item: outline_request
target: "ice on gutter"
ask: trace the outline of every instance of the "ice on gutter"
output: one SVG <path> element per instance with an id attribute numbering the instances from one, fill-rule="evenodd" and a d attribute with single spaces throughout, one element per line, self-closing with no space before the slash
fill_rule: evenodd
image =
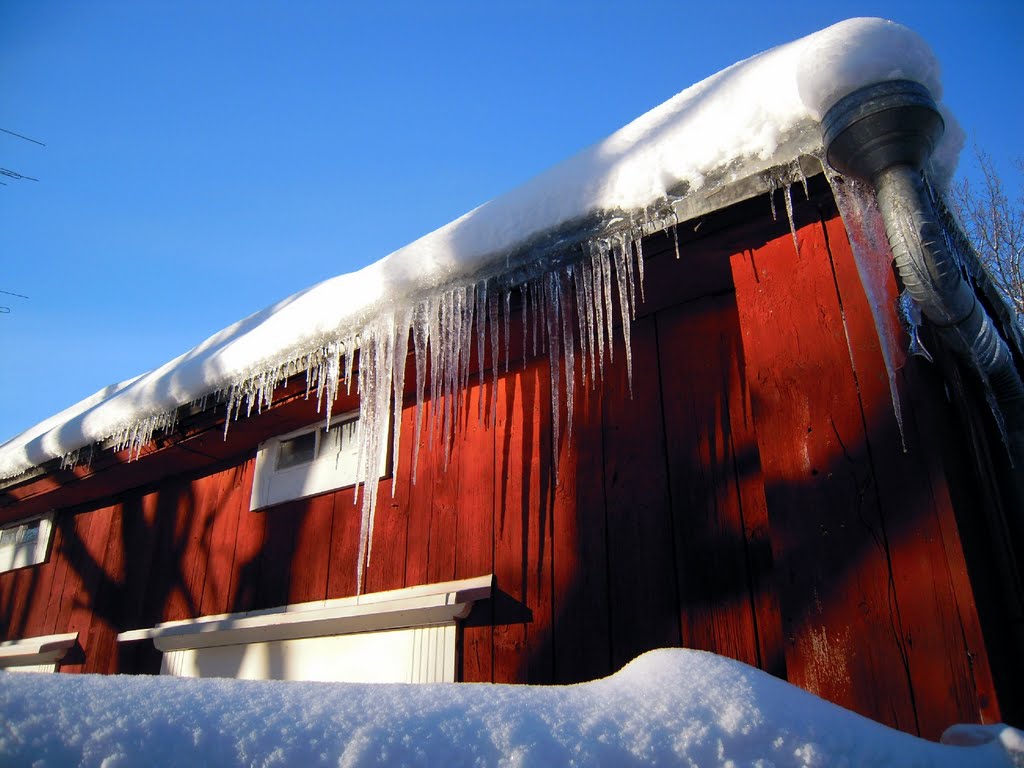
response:
<path id="1" fill-rule="evenodd" d="M 354 350 L 360 349 L 358 379 L 363 456 L 377 456 L 386 433 L 392 392 L 403 392 L 404 359 L 410 334 L 417 358 L 417 397 L 421 403 L 428 385 L 434 397 L 448 395 L 441 416 L 447 426 L 454 422 L 455 394 L 467 383 L 471 347 L 508 350 L 510 290 L 521 292 L 534 341 L 551 354 L 553 423 L 559 424 L 560 385 L 570 396 L 575 385 L 599 374 L 611 352 L 612 313 L 621 318 L 628 353 L 629 321 L 642 275 L 641 237 L 676 224 L 680 212 L 741 180 L 789 167 L 777 180 L 785 185 L 798 175 L 798 158 L 821 151 L 818 118 L 833 100 L 869 81 L 903 78 L 923 81 L 938 98 L 938 67 L 926 45 L 910 29 L 878 19 L 853 19 L 736 64 L 684 91 L 592 147 L 523 185 L 357 272 L 327 280 L 240 321 L 154 371 L 100 393 L 0 446 L 0 479 L 13 478 L 55 458 L 77 458 L 77 451 L 99 443 L 138 450 L 157 430 L 172 427 L 177 407 L 216 396 L 228 400 L 233 414 L 269 403 L 276 385 L 286 376 L 305 373 L 329 411 L 340 384 L 352 381 Z M 376 483 L 370 483 L 364 502 L 364 532 L 371 529 Z M 432 381 L 424 381 L 426 357 L 431 359 Z"/>

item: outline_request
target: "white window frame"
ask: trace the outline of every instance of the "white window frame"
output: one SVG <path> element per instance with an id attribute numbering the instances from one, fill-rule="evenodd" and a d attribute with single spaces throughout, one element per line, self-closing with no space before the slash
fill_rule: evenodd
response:
<path id="1" fill-rule="evenodd" d="M 356 473 L 358 442 L 354 440 L 353 450 L 332 454 L 323 444 L 324 437 L 329 433 L 320 422 L 267 440 L 259 444 L 250 501 L 250 511 L 256 511 L 291 500 L 304 498 L 329 491 L 355 485 L 358 480 Z M 314 459 L 284 468 L 278 468 L 281 446 L 290 440 L 310 434 L 314 436 Z M 358 411 L 350 411 L 331 418 L 330 430 L 345 424 L 352 424 L 354 430 L 358 430 Z M 390 440 L 382 440 L 379 477 L 387 474 L 387 453 Z"/>
<path id="2" fill-rule="evenodd" d="M 19 520 L 0 527 L 0 542 L 4 537 L 13 536 L 15 541 L 0 545 L 0 573 L 43 563 L 47 559 L 52 535 L 54 512 L 51 512 Z M 30 528 L 36 528 L 35 538 L 27 542 L 20 540 Z"/>
<path id="3" fill-rule="evenodd" d="M 149 640 L 164 654 L 162 674 L 191 677 L 225 676 L 261 679 L 272 676 L 260 659 L 290 657 L 309 662 L 293 674 L 282 663 L 280 679 L 330 680 L 356 682 L 455 682 L 457 622 L 469 615 L 475 602 L 492 596 L 493 574 L 481 577 L 234 614 L 222 614 L 159 624 L 154 627 L 123 632 L 117 636 L 118 643 Z M 386 658 L 391 647 L 404 656 Z M 312 654 L 321 654 L 315 661 L 300 657 Z M 354 659 L 338 658 L 347 654 L 358 657 Z"/>

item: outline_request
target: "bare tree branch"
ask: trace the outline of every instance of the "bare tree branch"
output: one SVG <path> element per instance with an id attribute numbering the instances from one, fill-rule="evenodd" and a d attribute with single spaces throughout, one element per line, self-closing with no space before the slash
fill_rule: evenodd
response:
<path id="1" fill-rule="evenodd" d="M 954 185 L 950 191 L 950 203 L 993 281 L 1013 306 L 1019 320 L 1024 317 L 1024 185 L 1018 181 L 1016 195 L 1013 199 L 1007 194 L 1003 181 L 994 167 L 991 157 L 977 148 L 974 153 L 983 179 L 976 188 L 965 179 Z M 1020 176 L 1024 179 L 1024 160 L 1018 159 L 1016 165 Z"/>

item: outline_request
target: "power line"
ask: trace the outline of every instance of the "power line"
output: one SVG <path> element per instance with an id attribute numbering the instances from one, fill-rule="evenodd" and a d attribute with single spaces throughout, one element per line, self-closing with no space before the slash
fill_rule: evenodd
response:
<path id="1" fill-rule="evenodd" d="M 27 299 L 30 298 L 22 294 L 17 293 L 8 291 L 0 290 L 0 294 L 4 294 L 21 298 Z M 10 314 L 11 312 L 10 307 L 0 305 L 0 314 Z"/>
<path id="2" fill-rule="evenodd" d="M 17 180 L 25 180 L 38 181 L 37 178 L 24 175 L 12 170 L 6 168 L 0 167 L 0 175 Z"/>
<path id="3" fill-rule="evenodd" d="M 31 138 L 7 129 L 0 128 L 0 132 L 2 132 L 22 139 L 33 143 L 42 146 L 46 146 L 46 144 Z"/>

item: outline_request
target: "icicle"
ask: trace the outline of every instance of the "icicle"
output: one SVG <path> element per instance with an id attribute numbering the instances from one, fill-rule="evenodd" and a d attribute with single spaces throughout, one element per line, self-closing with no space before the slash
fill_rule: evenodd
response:
<path id="1" fill-rule="evenodd" d="M 773 221 L 777 221 L 777 212 L 774 195 L 778 188 L 777 184 L 773 177 L 767 180 L 769 188 L 768 193 L 771 213 Z"/>
<path id="2" fill-rule="evenodd" d="M 413 450 L 412 481 L 415 485 L 421 435 L 428 346 L 430 327 L 430 318 L 433 306 L 431 301 L 427 299 L 417 304 L 414 310 L 413 325 L 413 339 L 416 362 L 416 407 Z"/>
<path id="3" fill-rule="evenodd" d="M 551 413 L 551 419 L 553 434 L 553 461 L 556 478 L 558 473 L 560 437 L 560 380 L 561 356 L 558 352 L 562 342 L 560 334 L 561 314 L 559 283 L 555 272 L 549 272 L 544 287 L 544 302 L 549 358 Z"/>
<path id="4" fill-rule="evenodd" d="M 369 566 L 372 553 L 372 537 L 380 468 L 380 459 L 384 446 L 382 441 L 387 432 L 392 388 L 392 373 L 394 369 L 395 318 L 393 313 L 388 313 L 369 328 L 369 338 L 364 339 L 361 355 L 368 355 L 368 359 L 362 357 L 359 372 L 360 410 L 359 433 L 359 455 L 356 466 L 364 469 L 361 475 L 364 479 L 359 552 L 358 560 L 361 570 Z M 361 571 L 357 576 L 357 593 L 362 593 L 363 575 Z"/>
<path id="5" fill-rule="evenodd" d="M 594 315 L 594 322 L 596 337 L 596 353 L 599 377 L 603 380 L 605 351 L 605 330 L 606 324 L 604 318 L 604 271 L 602 266 L 598 249 L 591 247 L 591 273 L 593 280 L 593 288 L 591 304 Z"/>
<path id="6" fill-rule="evenodd" d="M 488 296 L 488 304 L 487 309 L 489 318 L 492 384 L 491 391 L 491 427 L 495 424 L 497 405 L 497 399 L 499 368 L 499 296 L 492 291 Z M 481 400 L 484 398 L 481 391 Z"/>
<path id="7" fill-rule="evenodd" d="M 637 261 L 637 274 L 639 283 L 641 303 L 646 303 L 645 294 L 645 284 L 644 259 L 642 243 L 642 235 L 639 235 L 633 239 L 633 246 L 635 250 Z"/>
<path id="8" fill-rule="evenodd" d="M 528 284 L 524 284 L 520 286 L 521 302 L 522 330 L 522 359 L 523 369 L 525 370 L 527 362 L 527 347 L 528 331 L 529 309 L 529 295 Z"/>
<path id="9" fill-rule="evenodd" d="M 395 494 L 399 468 L 399 455 L 403 408 L 404 404 L 405 371 L 408 351 L 409 331 L 412 324 L 412 308 L 406 306 L 396 318 L 393 331 L 394 343 L 392 357 L 392 372 L 390 376 L 392 383 L 392 404 L 393 408 L 391 424 L 393 425 L 392 460 L 392 497 Z"/>
<path id="10" fill-rule="evenodd" d="M 678 226 L 679 224 L 678 215 L 673 207 L 673 215 L 675 222 L 672 228 L 672 234 L 674 245 L 675 256 L 676 260 L 680 260 L 680 251 L 678 233 Z"/>
<path id="11" fill-rule="evenodd" d="M 478 399 L 478 423 L 483 424 L 483 387 L 485 379 L 485 341 L 487 333 L 487 326 L 486 321 L 488 316 L 487 301 L 488 297 L 486 281 L 482 281 L 476 293 L 476 321 L 478 368 L 478 384 L 480 388 L 480 395 Z"/>
<path id="12" fill-rule="evenodd" d="M 235 390 L 234 386 L 229 387 L 223 435 L 223 439 L 226 440 L 229 427 L 232 420 L 232 409 L 234 405 L 235 397 Z"/>
<path id="13" fill-rule="evenodd" d="M 541 312 L 542 296 L 541 284 L 532 280 L 528 285 L 528 292 L 531 298 L 530 305 L 531 315 L 530 319 L 532 327 L 532 355 L 535 357 L 538 353 L 538 344 L 542 314 Z"/>
<path id="14" fill-rule="evenodd" d="M 905 357 L 899 341 L 898 321 L 893 318 L 885 285 L 892 279 L 891 252 L 884 234 L 884 229 L 874 196 L 864 184 L 838 175 L 825 163 L 826 177 L 831 187 L 848 236 L 860 279 L 869 303 L 887 374 L 893 413 L 905 448 L 903 420 L 896 372 L 905 365 Z"/>
<path id="15" fill-rule="evenodd" d="M 448 306 L 446 342 L 444 366 L 444 391 L 445 403 L 442 434 L 443 440 L 444 464 L 446 468 L 450 454 L 452 427 L 457 415 L 457 398 L 459 374 L 459 352 L 461 345 L 463 306 L 465 295 L 461 289 L 456 288 L 449 294 L 451 300 Z"/>
<path id="16" fill-rule="evenodd" d="M 344 377 L 346 384 L 346 392 L 347 396 L 351 396 L 352 390 L 354 363 L 357 347 L 357 340 L 355 334 L 349 334 L 342 343 L 342 351 L 344 355 Z"/>
<path id="17" fill-rule="evenodd" d="M 448 328 L 447 320 L 451 298 L 449 292 L 443 292 L 438 296 L 429 316 L 429 330 L 431 370 L 432 425 L 428 432 L 428 445 L 432 446 L 437 427 L 443 421 L 443 401 L 444 361 L 447 345 L 447 339 L 441 336 Z"/>
<path id="18" fill-rule="evenodd" d="M 505 341 L 504 350 L 504 366 L 505 374 L 509 372 L 511 352 L 511 339 L 510 335 L 511 321 L 511 289 L 506 289 L 504 296 L 504 337 Z M 497 365 L 497 360 L 495 360 L 495 368 Z"/>
<path id="19" fill-rule="evenodd" d="M 463 314 L 461 320 L 460 375 L 457 395 L 460 400 L 468 396 L 469 379 L 473 344 L 473 330 L 476 302 L 476 289 L 475 284 L 464 288 Z"/>
<path id="20" fill-rule="evenodd" d="M 635 277 L 633 267 L 633 258 L 630 241 L 623 236 L 619 250 L 623 255 L 621 262 L 625 268 L 626 282 L 628 289 L 630 312 L 630 318 L 635 319 L 636 294 L 635 287 Z"/>
<path id="21" fill-rule="evenodd" d="M 630 329 L 632 317 L 632 309 L 627 281 L 627 275 L 626 266 L 628 258 L 621 247 L 612 251 L 615 259 L 615 270 L 617 277 L 619 295 L 620 313 L 622 320 L 622 332 L 624 340 L 628 384 L 631 398 L 632 396 L 632 363 Z"/>
<path id="22" fill-rule="evenodd" d="M 797 233 L 795 225 L 793 205 L 791 191 L 791 185 L 788 183 L 784 185 L 784 200 L 793 241 L 796 253 L 799 257 L 799 246 L 797 237 Z"/>
<path id="23" fill-rule="evenodd" d="M 337 342 L 332 342 L 328 347 L 327 360 L 324 362 L 327 369 L 327 379 L 326 394 L 327 404 L 325 418 L 326 424 L 329 429 L 333 409 L 333 405 L 338 395 L 340 372 L 340 357 L 342 352 Z"/>
<path id="24" fill-rule="evenodd" d="M 583 283 L 583 292 L 582 297 L 587 328 L 587 344 L 589 348 L 589 364 L 590 386 L 592 390 L 596 384 L 598 373 L 599 358 L 602 353 L 598 347 L 597 334 L 601 327 L 595 306 L 594 274 L 591 261 L 582 261 L 581 268 Z"/>
<path id="25" fill-rule="evenodd" d="M 600 269 L 602 273 L 602 289 L 604 308 L 603 308 L 607 334 L 606 338 L 609 362 L 614 364 L 613 322 L 612 273 L 611 261 L 608 244 L 602 240 L 598 247 Z"/>
<path id="26" fill-rule="evenodd" d="M 570 268 L 575 298 L 578 333 L 578 337 L 580 341 L 581 369 L 581 381 L 585 389 L 587 384 L 589 344 L 590 340 L 587 327 L 586 304 L 584 282 L 582 274 L 583 266 L 580 262 L 574 262 Z"/>
<path id="27" fill-rule="evenodd" d="M 574 420 L 575 378 L 575 350 L 576 344 L 573 332 L 573 323 L 570 317 L 571 292 L 568 287 L 572 285 L 568 274 L 560 272 L 557 277 L 558 299 L 562 322 L 562 340 L 565 382 L 565 393 L 567 408 L 567 435 L 571 440 L 573 429 Z"/>
<path id="28" fill-rule="evenodd" d="M 795 160 L 792 164 L 793 173 L 801 183 L 804 191 L 806 200 L 810 200 L 808 180 L 804 172 L 799 160 Z"/>
<path id="29" fill-rule="evenodd" d="M 934 359 L 920 340 L 920 329 L 922 325 L 923 316 L 920 308 L 907 290 L 903 290 L 900 294 L 897 301 L 897 313 L 900 324 L 909 338 L 909 346 L 908 353 L 913 356 L 919 356 L 934 364 Z"/>

